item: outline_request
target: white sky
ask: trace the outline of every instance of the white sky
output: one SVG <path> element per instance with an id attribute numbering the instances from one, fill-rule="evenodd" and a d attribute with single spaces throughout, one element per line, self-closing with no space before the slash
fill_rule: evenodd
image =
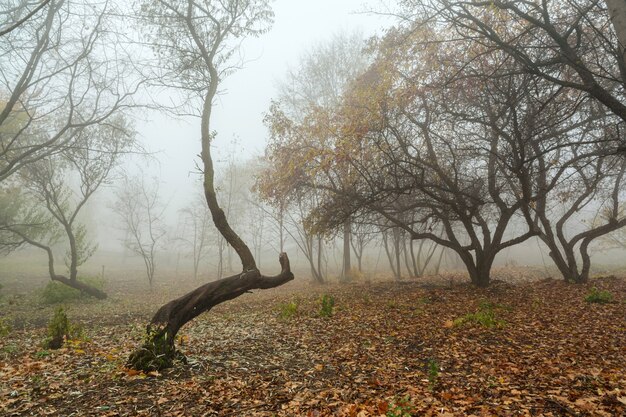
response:
<path id="1" fill-rule="evenodd" d="M 266 143 L 267 131 L 262 123 L 263 115 L 267 110 L 271 99 L 276 97 L 276 84 L 286 73 L 288 68 L 297 66 L 300 56 L 307 50 L 342 30 L 349 32 L 359 29 L 367 38 L 389 25 L 390 21 L 376 15 L 358 13 L 364 10 L 379 7 L 376 1 L 356 0 L 278 0 L 273 3 L 275 22 L 270 32 L 256 39 L 247 39 L 243 45 L 243 54 L 247 62 L 244 67 L 222 82 L 221 89 L 224 93 L 218 99 L 214 111 L 212 129 L 219 133 L 214 143 L 216 160 L 223 159 L 228 151 L 233 149 L 231 142 L 237 137 L 238 160 L 262 154 Z M 152 120 L 138 126 L 143 141 L 150 150 L 156 152 L 160 165 L 152 168 L 153 174 L 162 179 L 164 195 L 179 207 L 191 198 L 193 180 L 189 175 L 200 149 L 199 134 L 199 121 L 183 122 L 170 119 L 158 115 Z"/>

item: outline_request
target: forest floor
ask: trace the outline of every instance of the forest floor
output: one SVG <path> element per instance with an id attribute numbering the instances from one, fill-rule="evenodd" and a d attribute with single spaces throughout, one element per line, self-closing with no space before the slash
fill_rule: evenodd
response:
<path id="1" fill-rule="evenodd" d="M 44 350 L 45 326 L 55 306 L 41 307 L 30 298 L 5 295 L 0 301 L 3 320 L 14 328 L 0 339 L 0 415 L 109 416 L 145 415 L 156 416 L 614 416 L 626 416 L 626 279 L 607 277 L 579 286 L 548 279 L 514 284 L 496 281 L 489 289 L 477 289 L 465 284 L 411 282 L 314 286 L 293 282 L 280 288 L 250 293 L 213 309 L 184 327 L 177 343 L 189 361 L 165 372 L 145 374 L 127 370 L 124 365 L 129 353 L 141 343 L 145 323 L 160 304 L 183 289 L 176 286 L 168 291 L 147 292 L 118 285 L 105 302 L 75 301 L 65 305 L 69 318 L 83 327 L 85 336 L 58 350 Z M 593 287 L 613 293 L 613 301 L 604 305 L 584 301 Z M 320 299 L 325 294 L 334 298 L 332 316 L 320 316 Z"/>

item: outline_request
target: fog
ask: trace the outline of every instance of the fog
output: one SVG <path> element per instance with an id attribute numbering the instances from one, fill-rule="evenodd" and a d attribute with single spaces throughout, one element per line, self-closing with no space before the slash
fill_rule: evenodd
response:
<path id="1" fill-rule="evenodd" d="M 378 35 L 398 21 L 382 13 L 367 13 L 372 10 L 385 11 L 379 3 L 367 4 L 360 0 L 336 2 L 328 0 L 311 2 L 280 0 L 272 4 L 275 15 L 274 23 L 270 31 L 255 38 L 245 39 L 237 53 L 241 68 L 222 80 L 214 106 L 212 128 L 218 133 L 212 144 L 218 181 L 218 195 L 223 206 L 228 198 L 233 202 L 228 214 L 234 229 L 240 233 L 258 255 L 260 265 L 277 268 L 275 261 L 279 248 L 276 219 L 271 217 L 271 207 L 258 203 L 258 198 L 251 190 L 258 172 L 253 169 L 264 154 L 268 141 L 268 128 L 263 122 L 271 103 L 280 95 L 280 87 L 290 69 L 297 69 L 304 54 L 339 33 L 361 32 L 365 39 Z M 137 113 L 135 126 L 141 147 L 150 155 L 125 155 L 121 170 L 132 176 L 140 176 L 158 185 L 163 224 L 166 234 L 157 247 L 157 280 L 164 280 L 190 274 L 193 269 L 189 251 L 180 245 L 181 221 L 181 211 L 201 195 L 198 172 L 200 145 L 199 118 L 175 117 L 154 110 Z M 119 186 L 119 176 L 114 175 L 109 184 L 99 190 L 87 204 L 78 218 L 87 225 L 88 235 L 99 246 L 93 256 L 81 269 L 94 275 L 106 271 L 125 270 L 141 276 L 144 266 L 140 258 L 122 244 L 127 233 L 118 216 L 112 209 L 116 199 L 115 191 Z M 518 245 L 504 250 L 496 256 L 495 266 L 538 266 L 546 276 L 556 275 L 545 245 L 534 237 Z M 341 235 L 336 230 L 323 237 L 323 272 L 331 280 L 337 280 L 342 270 Z M 380 239 L 376 237 L 365 250 L 363 257 L 363 272 L 369 279 L 389 276 L 390 266 Z M 285 249 L 290 253 L 299 279 L 307 280 L 310 275 L 309 264 L 297 242 L 298 230 L 290 229 L 285 239 Z M 210 280 L 216 278 L 218 233 L 211 227 L 208 248 L 200 264 L 202 280 Z M 600 252 L 593 255 L 596 270 L 601 272 L 619 265 L 622 253 L 599 243 Z M 426 268 L 427 273 L 464 269 L 457 256 L 447 249 L 442 257 L 441 269 Z M 578 228 L 583 230 L 601 205 L 591 205 L 578 214 Z M 240 265 L 233 251 L 227 248 L 224 254 L 226 265 L 225 273 L 235 273 Z M 9 255 L 21 259 L 31 255 L 44 264 L 44 256 L 32 248 Z M 519 218 L 506 228 L 509 232 L 522 228 L 523 221 Z M 166 105 L 170 99 L 166 89 L 157 94 Z M 260 238 L 251 231 L 252 226 L 259 226 Z M 407 277 L 412 274 L 405 270 L 400 275 Z"/>

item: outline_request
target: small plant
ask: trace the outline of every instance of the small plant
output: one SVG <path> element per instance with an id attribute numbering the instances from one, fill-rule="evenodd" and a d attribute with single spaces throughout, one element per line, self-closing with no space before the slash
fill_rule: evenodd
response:
<path id="1" fill-rule="evenodd" d="M 46 349 L 57 349 L 61 348 L 66 340 L 69 340 L 82 337 L 84 331 L 79 326 L 75 326 L 70 323 L 66 313 L 62 307 L 58 307 L 48 325 L 47 337 L 42 346 Z"/>
<path id="2" fill-rule="evenodd" d="M 46 304 L 57 304 L 79 299 L 86 297 L 82 292 L 59 282 L 53 281 L 49 281 L 43 291 L 42 296 L 42 301 Z M 101 278 L 83 277 L 79 277 L 78 280 L 98 289 L 102 290 L 104 286 L 104 282 Z"/>
<path id="3" fill-rule="evenodd" d="M 18 350 L 18 346 L 13 344 L 9 344 L 2 347 L 2 352 L 9 355 L 17 353 L 19 349 Z"/>
<path id="4" fill-rule="evenodd" d="M 429 388 L 432 392 L 436 386 L 438 382 L 439 373 L 440 371 L 440 367 L 437 361 L 431 358 L 427 363 L 427 372 L 429 384 Z"/>
<path id="5" fill-rule="evenodd" d="M 413 404 L 409 395 L 396 399 L 391 400 L 386 413 L 386 417 L 409 417 L 413 416 L 415 411 L 415 407 Z"/>
<path id="6" fill-rule="evenodd" d="M 417 304 L 420 305 L 426 305 L 433 304 L 434 300 L 429 296 L 424 296 L 417 299 Z"/>
<path id="7" fill-rule="evenodd" d="M 605 304 L 613 302 L 613 297 L 612 293 L 606 290 L 599 290 L 594 286 L 585 298 L 585 301 L 589 303 L 594 303 Z"/>
<path id="8" fill-rule="evenodd" d="M 177 361 L 187 364 L 187 359 L 180 351 L 176 349 L 169 335 L 166 327 L 157 327 L 155 328 L 148 328 L 142 347 L 131 354 L 127 362 L 126 366 L 131 369 L 138 371 L 148 372 L 159 371 L 173 366 L 174 362 Z"/>
<path id="9" fill-rule="evenodd" d="M 292 301 L 285 303 L 281 303 L 279 306 L 279 314 L 280 318 L 285 319 L 290 319 L 298 314 L 298 309 L 299 305 L 297 301 Z"/>
<path id="10" fill-rule="evenodd" d="M 329 295 L 325 294 L 321 297 L 320 302 L 320 308 L 319 315 L 322 317 L 328 317 L 332 316 L 335 303 L 334 297 L 333 297 Z"/>
<path id="11" fill-rule="evenodd" d="M 10 324 L 8 323 L 6 319 L 2 318 L 0 318 L 0 337 L 4 338 L 5 337 L 11 332 L 12 328 Z"/>
<path id="12" fill-rule="evenodd" d="M 46 357 L 50 355 L 50 352 L 47 350 L 44 350 L 36 352 L 35 356 L 39 359 L 45 358 Z"/>
<path id="13" fill-rule="evenodd" d="M 487 301 L 482 301 L 479 305 L 477 312 L 467 314 L 454 320 L 453 323 L 455 327 L 467 324 L 477 324 L 483 327 L 489 328 L 498 327 L 503 327 L 505 323 L 504 321 L 496 317 L 495 309 L 502 307 Z"/>

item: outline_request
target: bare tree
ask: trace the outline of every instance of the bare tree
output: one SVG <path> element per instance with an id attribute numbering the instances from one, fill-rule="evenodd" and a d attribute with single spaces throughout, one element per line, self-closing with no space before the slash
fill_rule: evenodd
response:
<path id="1" fill-rule="evenodd" d="M 163 66 L 168 72 L 162 76 L 163 82 L 182 91 L 189 91 L 195 99 L 193 103 L 199 105 L 200 113 L 201 152 L 204 192 L 215 226 L 237 253 L 242 263 L 242 272 L 220 280 L 206 284 L 162 306 L 153 317 L 147 330 L 149 340 L 129 357 L 129 365 L 137 369 L 160 369 L 172 365 L 172 361 L 178 356 L 174 343 L 175 337 L 184 324 L 220 303 L 237 297 L 251 290 L 275 287 L 293 279 L 287 255 L 283 253 L 279 256 L 282 271 L 274 277 L 262 275 L 249 248 L 230 226 L 224 212 L 218 203 L 215 185 L 213 161 L 211 155 L 211 144 L 215 135 L 210 129 L 212 106 L 224 71 L 229 71 L 228 62 L 241 38 L 259 35 L 266 30 L 273 16 L 266 0 L 229 0 L 220 2 L 183 0 L 146 1 L 142 5 L 142 11 L 146 16 L 156 51 L 161 57 Z"/>
<path id="2" fill-rule="evenodd" d="M 43 9 L 51 0 L 43 0 L 23 1 L 16 1 L 6 4 L 0 12 L 0 15 L 2 23 L 0 26 L 0 37 L 5 35 L 17 29 Z"/>
<path id="3" fill-rule="evenodd" d="M 159 183 L 155 178 L 148 184 L 142 176 L 133 178 L 125 175 L 123 184 L 116 192 L 116 200 L 112 209 L 119 215 L 126 232 L 125 247 L 143 259 L 149 284 L 152 288 L 156 267 L 156 254 L 166 234 L 164 222 L 164 213 L 166 206 L 160 202 Z"/>
<path id="4" fill-rule="evenodd" d="M 51 155 L 23 167 L 19 174 L 19 183 L 27 193 L 27 207 L 13 219 L 3 219 L 3 229 L 10 232 L 14 236 L 7 244 L 12 245 L 19 241 L 40 248 L 47 253 L 50 278 L 63 283 L 98 298 L 107 298 L 103 292 L 78 280 L 78 268 L 93 254 L 97 247 L 88 240 L 86 227 L 80 223 L 79 214 L 96 191 L 110 180 L 111 173 L 118 163 L 123 154 L 133 149 L 134 137 L 132 129 L 122 117 L 110 118 L 109 123 L 83 129 L 75 140 L 72 147 L 64 149 L 61 153 Z M 55 273 L 55 262 L 52 246 L 63 238 L 65 237 L 67 245 L 66 262 L 69 272 L 69 278 Z M 71 185 L 76 180 L 76 186 Z"/>
<path id="5" fill-rule="evenodd" d="M 132 97 L 142 82 L 139 77 L 133 77 L 134 70 L 116 29 L 114 5 L 110 2 L 96 4 L 80 1 L 50 0 L 40 2 L 9 0 L 3 9 L 0 42 L 0 153 L 0 184 L 29 164 L 73 146 L 79 140 L 83 130 L 102 123 L 117 113 L 133 106 Z"/>
<path id="6" fill-rule="evenodd" d="M 363 222 L 354 222 L 353 226 L 351 243 L 352 249 L 357 259 L 358 272 L 363 272 L 363 258 L 366 246 L 372 242 L 376 238 L 376 233 L 372 229 L 371 225 Z"/>
<path id="7" fill-rule="evenodd" d="M 605 145 L 593 146 L 572 143 L 569 148 L 559 148 L 558 152 L 538 154 L 534 174 L 534 179 L 539 197 L 533 205 L 534 219 L 540 232 L 539 236 L 549 249 L 550 256 L 566 281 L 582 284 L 588 280 L 591 268 L 590 245 L 597 239 L 601 238 L 626 226 L 626 218 L 620 206 L 624 196 L 624 174 L 626 170 L 626 162 L 624 158 L 611 155 L 611 148 Z M 587 210 L 594 210 L 601 213 L 594 221 L 581 226 L 583 219 L 580 214 Z M 605 136 L 607 131 L 601 130 L 597 134 Z"/>
<path id="8" fill-rule="evenodd" d="M 396 281 L 400 281 L 402 279 L 401 250 L 401 242 L 404 231 L 396 227 L 385 226 L 381 228 L 382 241 L 389 264 L 391 270 Z"/>
<path id="9" fill-rule="evenodd" d="M 624 101 L 624 87 L 626 83 L 626 63 L 624 59 L 624 22 L 626 9 L 621 1 L 588 0 L 549 0 L 538 2 L 529 2 L 521 0 L 493 1 L 472 0 L 468 1 L 433 0 L 429 1 L 403 0 L 402 20 L 410 25 L 436 21 L 451 25 L 457 34 L 449 39 L 478 42 L 491 51 L 501 52 L 515 59 L 527 73 L 564 88 L 579 90 L 603 104 L 622 120 L 626 122 L 626 105 Z"/>
<path id="10" fill-rule="evenodd" d="M 434 242 L 424 239 L 419 240 L 417 247 L 417 253 L 415 250 L 414 240 L 404 238 L 402 250 L 404 254 L 405 262 L 407 266 L 407 270 L 410 271 L 411 276 L 418 278 L 423 276 L 426 270 L 432 261 L 436 251 L 439 246 Z M 434 269 L 438 269 L 437 264 Z"/>
<path id="11" fill-rule="evenodd" d="M 198 279 L 198 273 L 201 261 L 204 257 L 209 246 L 211 234 L 211 224 L 210 213 L 202 195 L 198 193 L 198 198 L 194 198 L 188 206 L 179 211 L 182 218 L 182 227 L 179 233 L 178 240 L 182 242 L 191 252 L 193 261 L 194 279 Z"/>

